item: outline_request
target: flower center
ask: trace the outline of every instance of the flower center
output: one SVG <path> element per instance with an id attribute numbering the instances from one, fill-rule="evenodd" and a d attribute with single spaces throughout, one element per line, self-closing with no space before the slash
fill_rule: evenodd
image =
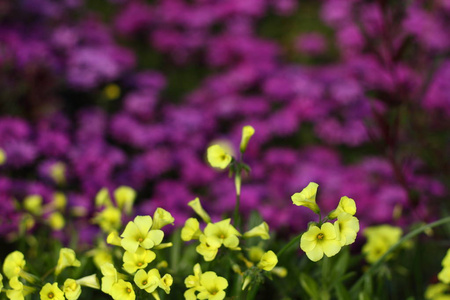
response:
<path id="1" fill-rule="evenodd" d="M 323 240 L 324 236 L 324 234 L 323 233 L 319 233 L 317 236 L 318 241 L 319 240 Z"/>
<path id="2" fill-rule="evenodd" d="M 138 266 L 142 266 L 144 264 L 142 262 L 138 262 L 137 264 Z"/>
<path id="3" fill-rule="evenodd" d="M 147 280 L 144 280 L 142 283 L 142 285 L 146 285 L 148 283 Z"/>
<path id="4" fill-rule="evenodd" d="M 54 299 L 54 294 L 55 293 L 51 292 L 48 294 L 48 298 L 52 299 L 53 297 Z"/>
<path id="5" fill-rule="evenodd" d="M 131 293 L 131 289 L 129 288 L 127 288 L 126 291 L 127 293 Z"/>
<path id="6" fill-rule="evenodd" d="M 223 235 L 222 233 L 220 236 L 220 239 L 224 239 L 225 237 L 224 233 Z"/>
<path id="7" fill-rule="evenodd" d="M 138 240 L 138 242 L 143 242 L 143 238 L 141 236 Z"/>

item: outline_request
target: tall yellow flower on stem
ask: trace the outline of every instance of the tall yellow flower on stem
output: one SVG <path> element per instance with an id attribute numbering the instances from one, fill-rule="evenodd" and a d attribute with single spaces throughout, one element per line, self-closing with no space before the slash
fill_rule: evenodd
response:
<path id="1" fill-rule="evenodd" d="M 337 238 L 337 234 L 335 226 L 329 222 L 323 224 L 320 228 L 315 225 L 311 225 L 308 230 L 308 231 L 303 234 L 301 238 L 300 245 L 301 248 L 306 254 L 309 259 L 315 262 L 321 259 L 324 254 L 329 257 L 336 255 L 340 251 L 341 247 L 340 241 Z"/>
<path id="2" fill-rule="evenodd" d="M 207 153 L 207 159 L 211 166 L 215 168 L 224 169 L 230 164 L 232 160 L 232 156 L 225 151 L 221 146 L 216 144 L 209 147 L 208 146 Z"/>
<path id="3" fill-rule="evenodd" d="M 124 249 L 132 253 L 136 252 L 139 246 L 145 249 L 150 249 L 162 242 L 164 235 L 163 231 L 159 230 L 151 229 L 153 222 L 151 216 L 136 216 L 134 220 L 129 222 L 121 236 L 122 237 L 121 244 Z"/>
<path id="4" fill-rule="evenodd" d="M 196 198 L 188 203 L 188 204 L 202 219 L 205 223 L 210 223 L 211 221 L 211 219 L 208 213 L 204 210 L 202 206 L 199 198 L 198 197 Z"/>
<path id="5" fill-rule="evenodd" d="M 299 206 L 303 206 L 307 207 L 313 211 L 317 214 L 320 214 L 320 209 L 317 204 L 316 202 L 316 198 L 318 186 L 318 184 L 313 182 L 311 182 L 299 193 L 295 193 L 295 194 L 291 196 L 291 199 L 295 205 Z"/>

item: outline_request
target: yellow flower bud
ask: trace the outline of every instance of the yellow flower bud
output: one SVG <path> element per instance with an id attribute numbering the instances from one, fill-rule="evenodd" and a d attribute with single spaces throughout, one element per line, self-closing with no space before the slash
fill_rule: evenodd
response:
<path id="1" fill-rule="evenodd" d="M 65 297 L 68 299 L 66 300 L 77 300 L 81 294 L 81 287 L 77 282 L 76 280 L 69 278 L 65 280 L 63 289 Z"/>
<path id="2" fill-rule="evenodd" d="M 27 196 L 24 200 L 24 208 L 31 213 L 37 216 L 43 215 L 42 214 L 43 210 L 42 209 L 42 203 L 43 201 L 42 196 L 38 195 L 29 195 L 31 196 Z"/>
<path id="3" fill-rule="evenodd" d="M 262 222 L 261 224 L 248 231 L 244 233 L 243 237 L 245 238 L 256 237 L 261 237 L 261 239 L 265 240 L 270 239 L 269 232 L 269 228 L 267 223 L 266 222 Z"/>
<path id="4" fill-rule="evenodd" d="M 266 271 L 270 271 L 275 267 L 278 262 L 278 259 L 276 255 L 273 251 L 268 251 L 262 256 L 260 261 L 257 266 L 257 267 Z"/>
<path id="5" fill-rule="evenodd" d="M 61 162 L 57 162 L 52 165 L 50 171 L 50 177 L 58 184 L 64 184 L 66 181 L 66 166 L 65 164 Z"/>
<path id="6" fill-rule="evenodd" d="M 169 212 L 162 208 L 158 207 L 155 211 L 154 213 L 153 220 L 153 224 L 152 229 L 160 229 L 165 226 L 169 224 L 174 224 L 174 219 L 170 213 L 171 212 Z"/>
<path id="7" fill-rule="evenodd" d="M 72 267 L 70 266 L 78 267 L 82 264 L 76 258 L 76 256 L 75 251 L 69 248 L 61 248 L 60 252 L 59 257 L 55 271 L 55 274 L 58 275 L 62 272 L 61 271 L 67 267 Z"/>
<path id="8" fill-rule="evenodd" d="M 55 209 L 62 211 L 64 210 L 67 204 L 67 199 L 64 193 L 59 192 L 55 192 L 53 196 L 53 200 L 52 204 Z"/>
<path id="9" fill-rule="evenodd" d="M 107 237 L 106 243 L 117 246 L 121 246 L 121 240 L 122 240 L 119 235 L 117 231 L 113 230 L 115 231 L 111 231 Z"/>
<path id="10" fill-rule="evenodd" d="M 244 126 L 242 130 L 242 136 L 240 145 L 240 149 L 241 153 L 244 153 L 247 147 L 249 141 L 255 132 L 254 128 L 252 126 L 248 125 L 246 126 Z"/>
<path id="11" fill-rule="evenodd" d="M 320 209 L 316 203 L 316 196 L 318 187 L 318 183 L 310 182 L 307 187 L 306 187 L 299 193 L 295 193 L 295 194 L 291 196 L 293 203 L 294 204 L 298 206 L 303 206 L 307 207 L 312 210 L 317 214 L 321 213 L 320 212 Z"/>
<path id="12" fill-rule="evenodd" d="M 207 153 L 207 159 L 211 166 L 215 168 L 224 169 L 230 164 L 232 160 L 232 156 L 225 151 L 222 147 L 216 144 L 209 147 L 208 146 Z"/>
<path id="13" fill-rule="evenodd" d="M 121 93 L 121 91 L 120 87 L 116 84 L 109 84 L 104 87 L 103 92 L 105 96 L 108 100 L 114 100 L 120 97 Z"/>
<path id="14" fill-rule="evenodd" d="M 187 219 L 184 226 L 181 231 L 181 239 L 184 241 L 189 241 L 193 239 L 198 239 L 201 234 L 202 233 L 200 229 L 198 220 L 195 218 L 191 218 Z"/>
<path id="15" fill-rule="evenodd" d="M 51 228 L 55 230 L 59 230 L 63 229 L 65 225 L 65 221 L 64 218 L 61 213 L 57 212 L 53 212 L 49 217 L 48 221 Z"/>
<path id="16" fill-rule="evenodd" d="M 102 188 L 97 194 L 95 198 L 95 203 L 96 207 L 106 206 L 107 207 L 112 206 L 112 204 L 108 189 L 106 188 Z"/>
<path id="17" fill-rule="evenodd" d="M 0 166 L 4 164 L 6 162 L 7 156 L 5 151 L 1 148 L 0 149 Z"/>
<path id="18" fill-rule="evenodd" d="M 3 268 L 3 272 L 9 280 L 13 277 L 18 276 L 21 271 L 24 267 L 26 263 L 24 256 L 20 251 L 15 251 L 9 254 L 8 254 L 4 261 Z"/>
<path id="19" fill-rule="evenodd" d="M 346 196 L 341 197 L 341 198 L 337 208 L 330 213 L 328 217 L 330 218 L 328 219 L 334 219 L 338 217 L 338 215 L 344 212 L 351 215 L 355 215 L 356 211 L 356 205 L 354 200 Z"/>
<path id="20" fill-rule="evenodd" d="M 211 222 L 211 219 L 208 213 L 204 210 L 202 206 L 199 198 L 198 197 L 188 203 L 189 206 L 202 218 L 204 222 L 209 223 Z"/>
<path id="21" fill-rule="evenodd" d="M 131 214 L 132 209 L 134 201 L 136 197 L 136 191 L 130 187 L 126 186 L 121 186 L 114 191 L 114 195 L 117 205 L 120 209 L 124 209 L 127 214 Z"/>
<path id="22" fill-rule="evenodd" d="M 95 289 L 100 289 L 100 284 L 96 274 L 91 274 L 93 275 L 86 276 L 76 280 L 76 281 L 80 286 L 84 286 Z"/>

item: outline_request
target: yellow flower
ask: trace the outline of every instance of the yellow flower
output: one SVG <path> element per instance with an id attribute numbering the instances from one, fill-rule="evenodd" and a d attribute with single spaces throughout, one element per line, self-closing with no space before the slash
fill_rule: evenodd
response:
<path id="1" fill-rule="evenodd" d="M 23 285 L 24 284 L 18 280 L 20 279 L 16 276 L 10 279 L 9 284 L 11 288 L 11 289 L 6 290 L 6 295 L 9 299 L 20 300 L 24 300 L 24 297 L 31 293 L 32 293 L 36 290 L 35 289 L 31 287 Z"/>
<path id="2" fill-rule="evenodd" d="M 316 196 L 318 187 L 318 183 L 311 182 L 299 193 L 295 193 L 295 194 L 291 196 L 291 199 L 295 205 L 299 206 L 303 206 L 307 207 L 312 210 L 317 214 L 321 213 L 320 212 L 320 209 L 316 203 Z"/>
<path id="3" fill-rule="evenodd" d="M 131 221 L 128 223 L 124 231 L 121 236 L 123 238 L 121 242 L 122 247 L 126 250 L 133 253 L 137 250 L 139 246 L 143 247 L 145 249 L 150 249 L 162 242 L 164 235 L 163 231 L 158 229 L 154 230 L 155 229 L 150 230 L 152 226 L 153 222 L 151 216 L 136 216 L 133 222 Z"/>
<path id="4" fill-rule="evenodd" d="M 5 151 L 1 148 L 0 149 L 0 165 L 2 165 L 6 162 L 7 156 Z"/>
<path id="5" fill-rule="evenodd" d="M 8 254 L 4 261 L 3 268 L 3 272 L 9 280 L 11 278 L 19 275 L 21 271 L 24 267 L 26 263 L 24 259 L 24 255 L 19 251 L 15 251 L 9 254 Z"/>
<path id="6" fill-rule="evenodd" d="M 0 293 L 3 287 L 3 276 L 0 272 Z"/>
<path id="7" fill-rule="evenodd" d="M 233 250 L 239 250 L 239 240 L 238 236 L 242 235 L 230 224 L 230 218 L 223 220 L 216 223 L 209 223 L 204 230 L 204 234 L 208 237 L 213 237 L 217 238 L 221 245 L 223 244 L 224 246 Z"/>
<path id="8" fill-rule="evenodd" d="M 121 279 L 118 282 L 113 284 L 110 295 L 116 300 L 135 300 L 136 296 L 132 286 L 130 282 L 127 282 Z"/>
<path id="9" fill-rule="evenodd" d="M 386 253 L 390 247 L 397 243 L 400 238 L 402 234 L 402 229 L 398 227 L 394 227 L 389 225 L 381 225 L 377 226 L 369 227 L 364 230 L 364 234 L 367 238 L 367 243 L 363 246 L 362 251 L 366 255 L 366 260 L 370 263 L 374 263 Z"/>
<path id="10" fill-rule="evenodd" d="M 448 284 L 450 283 L 450 267 L 444 267 L 438 274 L 438 279 L 442 282 Z"/>
<path id="11" fill-rule="evenodd" d="M 446 284 L 440 283 L 436 283 L 438 284 L 429 285 L 426 290 L 425 293 L 425 299 L 434 300 L 450 300 L 450 295 L 444 293 L 449 292 L 449 286 Z"/>
<path id="12" fill-rule="evenodd" d="M 278 262 L 278 259 L 276 255 L 273 251 L 268 251 L 262 256 L 260 261 L 257 266 L 259 268 L 266 271 L 270 271 L 275 267 Z"/>
<path id="13" fill-rule="evenodd" d="M 51 283 L 46 283 L 43 287 L 40 292 L 40 299 L 43 300 L 65 300 L 63 291 L 60 290 L 57 283 L 49 284 Z"/>
<path id="14" fill-rule="evenodd" d="M 56 162 L 51 166 L 50 173 L 51 178 L 58 184 L 64 184 L 66 180 L 66 166 L 64 163 L 60 162 Z"/>
<path id="15" fill-rule="evenodd" d="M 264 250 L 261 247 L 255 246 L 248 248 L 248 256 L 251 261 L 257 263 L 255 262 L 259 262 L 264 254 Z M 249 268 L 252 264 L 246 266 Z M 246 264 L 248 264 L 247 262 Z"/>
<path id="16" fill-rule="evenodd" d="M 187 288 L 193 288 L 198 289 L 196 288 L 200 287 L 200 280 L 202 272 L 201 267 L 198 263 L 193 266 L 194 275 L 189 275 L 185 280 L 185 284 Z"/>
<path id="17" fill-rule="evenodd" d="M 450 267 L 450 249 L 448 249 L 446 254 L 443 260 L 442 259 L 442 263 L 441 263 L 443 267 Z"/>
<path id="18" fill-rule="evenodd" d="M 359 225 L 359 220 L 351 215 L 344 212 L 338 215 L 338 220 L 334 224 L 337 228 L 339 235 L 341 246 L 352 244 L 355 240 L 358 232 L 360 228 Z"/>
<path id="19" fill-rule="evenodd" d="M 261 237 L 261 239 L 265 240 L 270 239 L 269 231 L 269 227 L 267 223 L 266 222 L 262 222 L 261 224 L 248 231 L 244 233 L 243 237 L 245 238 L 256 237 Z"/>
<path id="20" fill-rule="evenodd" d="M 101 273 L 103 274 L 102 281 L 101 289 L 104 293 L 109 294 L 111 293 L 112 286 L 116 283 L 118 282 L 118 275 L 117 271 L 111 263 L 105 263 L 107 264 L 101 265 Z"/>
<path id="21" fill-rule="evenodd" d="M 127 251 L 126 250 L 123 256 L 123 263 L 124 261 L 123 267 L 128 273 L 133 274 L 139 269 L 142 269 L 147 267 L 148 263 L 152 262 L 156 257 L 156 255 L 153 251 L 144 249 L 144 248 L 139 247 L 134 253 Z"/>
<path id="22" fill-rule="evenodd" d="M 205 223 L 210 223 L 211 221 L 211 219 L 208 213 L 204 210 L 202 206 L 199 198 L 198 197 L 188 203 L 189 206 L 202 218 Z"/>
<path id="23" fill-rule="evenodd" d="M 107 207 L 99 213 L 97 215 L 94 219 L 94 222 L 99 225 L 102 230 L 107 233 L 120 228 L 122 224 L 121 217 L 122 219 L 122 215 L 121 210 L 115 207 L 111 206 Z"/>
<path id="24" fill-rule="evenodd" d="M 181 239 L 184 241 L 189 241 L 193 239 L 198 239 L 199 237 L 202 233 L 199 227 L 199 223 L 197 219 L 195 218 L 190 218 L 188 219 L 187 219 L 184 226 L 181 231 Z"/>
<path id="25" fill-rule="evenodd" d="M 166 294 L 168 294 L 170 293 L 170 289 L 173 283 L 173 278 L 170 274 L 166 274 L 160 279 L 159 283 L 159 287 L 164 290 Z"/>
<path id="26" fill-rule="evenodd" d="M 107 263 L 113 263 L 112 255 L 111 254 L 108 250 L 104 249 L 96 249 L 93 251 L 94 255 L 93 260 L 96 266 L 100 269 L 102 265 L 106 264 Z"/>
<path id="27" fill-rule="evenodd" d="M 225 298 L 226 294 L 224 290 L 228 287 L 228 283 L 226 279 L 222 277 L 217 276 L 215 272 L 208 271 L 202 274 L 200 280 L 201 286 L 200 293 L 196 296 L 200 299 L 221 300 Z"/>
<path id="28" fill-rule="evenodd" d="M 114 191 L 114 195 L 117 205 L 119 209 L 124 209 L 127 214 L 130 214 L 132 210 L 133 204 L 136 197 L 136 191 L 130 187 L 126 186 L 121 186 Z"/>
<path id="29" fill-rule="evenodd" d="M 43 201 L 42 196 L 38 195 L 29 195 L 31 196 L 27 196 L 24 200 L 24 208 L 31 213 L 37 216 L 43 215 L 42 214 L 43 210 L 42 209 L 42 203 Z"/>
<path id="30" fill-rule="evenodd" d="M 64 193 L 58 192 L 56 192 L 55 194 L 54 192 L 52 204 L 55 209 L 62 211 L 64 210 L 67 204 L 67 199 Z"/>
<path id="31" fill-rule="evenodd" d="M 62 272 L 61 271 L 67 267 L 72 267 L 70 266 L 78 267 L 82 264 L 76 258 L 76 256 L 74 250 L 67 248 L 61 248 L 60 250 L 59 257 L 55 271 L 55 274 L 58 275 Z"/>
<path id="32" fill-rule="evenodd" d="M 170 213 L 164 209 L 158 207 L 155 211 L 153 217 L 153 224 L 152 229 L 160 229 L 169 224 L 174 224 L 174 219 Z"/>
<path id="33" fill-rule="evenodd" d="M 65 297 L 68 299 L 66 300 L 77 300 L 81 294 L 81 287 L 77 282 L 76 280 L 70 278 L 65 280 L 63 289 Z"/>
<path id="34" fill-rule="evenodd" d="M 340 241 L 336 239 L 337 235 L 335 227 L 333 224 L 327 222 L 323 224 L 320 229 L 318 226 L 312 225 L 309 227 L 308 231 L 303 234 L 301 238 L 300 247 L 306 254 L 309 259 L 315 262 L 323 258 L 324 253 L 328 257 L 333 256 L 339 252 L 341 248 Z"/>
<path id="35" fill-rule="evenodd" d="M 77 284 L 95 289 L 100 289 L 100 284 L 96 274 L 91 274 L 93 275 L 86 276 L 76 280 Z"/>
<path id="36" fill-rule="evenodd" d="M 65 225 L 65 221 L 64 218 L 61 213 L 57 212 L 53 212 L 49 217 L 48 221 L 51 228 L 55 230 L 59 230 L 63 229 Z"/>
<path id="37" fill-rule="evenodd" d="M 204 235 L 200 235 L 199 240 L 200 240 L 200 244 L 196 247 L 196 251 L 201 255 L 203 256 L 205 261 L 213 261 L 221 245 L 220 241 L 216 238 L 211 236 L 212 237 L 208 237 Z"/>
<path id="38" fill-rule="evenodd" d="M 344 212 L 349 214 L 351 215 L 355 215 L 356 211 L 356 205 L 354 200 L 346 196 L 341 197 L 341 198 L 337 208 L 330 213 L 328 217 L 330 218 L 328 219 L 334 219 L 338 217 L 338 215 Z"/>
<path id="39" fill-rule="evenodd" d="M 120 97 L 121 91 L 120 87 L 116 84 L 109 84 L 104 87 L 103 92 L 105 96 L 108 100 L 114 100 Z"/>
<path id="40" fill-rule="evenodd" d="M 112 206 L 112 204 L 109 192 L 107 188 L 102 188 L 96 195 L 95 199 L 95 203 L 96 207 L 101 207 L 103 206 L 108 207 Z"/>
<path id="41" fill-rule="evenodd" d="M 146 292 L 151 293 L 158 287 L 161 277 L 159 273 L 158 269 L 151 269 L 148 273 L 141 269 L 137 271 L 134 277 L 134 281 L 136 284 L 140 289 L 144 289 Z"/>
<path id="42" fill-rule="evenodd" d="M 288 273 L 286 268 L 282 267 L 277 267 L 273 268 L 271 272 L 281 278 L 283 278 L 287 276 L 287 272 Z"/>
<path id="43" fill-rule="evenodd" d="M 121 240 L 122 240 L 119 235 L 117 231 L 113 230 L 108 234 L 106 242 L 111 245 L 120 246 L 121 246 Z"/>
<path id="44" fill-rule="evenodd" d="M 255 130 L 252 126 L 248 125 L 246 126 L 244 126 L 242 130 L 242 136 L 240 146 L 240 152 L 243 153 L 244 153 L 247 147 L 249 141 L 255 132 Z"/>
<path id="45" fill-rule="evenodd" d="M 207 153 L 207 159 L 211 166 L 215 168 L 225 169 L 231 162 L 232 160 L 232 156 L 227 153 L 221 146 L 216 144 L 209 147 L 208 146 Z"/>

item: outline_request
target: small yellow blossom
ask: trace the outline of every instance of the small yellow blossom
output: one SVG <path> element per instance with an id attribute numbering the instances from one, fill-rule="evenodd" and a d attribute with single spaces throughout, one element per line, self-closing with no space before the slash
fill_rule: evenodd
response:
<path id="1" fill-rule="evenodd" d="M 450 267 L 444 267 L 438 274 L 438 279 L 442 282 L 448 284 L 450 283 Z"/>
<path id="2" fill-rule="evenodd" d="M 222 277 L 217 276 L 215 272 L 208 271 L 202 274 L 200 279 L 201 287 L 199 294 L 197 295 L 198 299 L 221 300 L 225 298 L 226 294 L 224 290 L 228 287 L 228 283 L 226 279 Z"/>
<path id="3" fill-rule="evenodd" d="M 79 286 L 84 286 L 95 289 L 100 289 L 100 284 L 96 274 L 91 274 L 93 275 L 86 276 L 76 280 L 77 284 L 81 285 Z"/>
<path id="4" fill-rule="evenodd" d="M 262 222 L 261 224 L 248 231 L 244 233 L 243 237 L 245 238 L 256 237 L 261 237 L 261 239 L 265 240 L 270 239 L 269 231 L 269 227 L 267 223 L 266 222 Z"/>
<path id="5" fill-rule="evenodd" d="M 221 245 L 220 241 L 216 238 L 211 236 L 212 237 L 208 237 L 204 235 L 200 235 L 199 240 L 200 240 L 200 244 L 196 247 L 196 251 L 201 255 L 203 256 L 205 261 L 210 261 L 214 260 Z"/>
<path id="6" fill-rule="evenodd" d="M 338 220 L 334 223 L 337 228 L 339 235 L 341 246 L 352 244 L 356 239 L 357 234 L 360 228 L 359 225 L 359 221 L 356 217 L 344 212 L 338 215 Z"/>
<path id="7" fill-rule="evenodd" d="M 153 224 L 152 229 L 160 229 L 169 224 L 174 224 L 174 220 L 173 216 L 169 212 L 162 208 L 158 207 L 155 211 L 153 217 Z"/>
<path id="8" fill-rule="evenodd" d="M 40 292 L 40 299 L 43 300 L 64 300 L 64 292 L 60 290 L 57 283 L 49 284 L 51 283 L 46 283 L 43 287 Z"/>
<path id="9" fill-rule="evenodd" d="M 312 210 L 317 214 L 321 213 L 320 212 L 320 209 L 317 204 L 316 201 L 316 196 L 318 187 L 318 183 L 311 182 L 299 193 L 295 193 L 295 194 L 291 196 L 291 199 L 295 205 L 299 206 L 303 206 L 307 207 Z"/>
<path id="10" fill-rule="evenodd" d="M 121 246 L 121 240 L 122 240 L 119 235 L 117 231 L 113 230 L 108 234 L 106 242 L 111 245 L 120 246 Z"/>
<path id="11" fill-rule="evenodd" d="M 324 254 L 328 257 L 334 256 L 339 252 L 341 248 L 340 241 L 335 238 L 337 238 L 337 234 L 335 226 L 329 222 L 322 224 L 321 228 L 315 225 L 311 225 L 308 230 L 308 231 L 303 234 L 301 238 L 300 247 L 306 254 L 309 259 L 315 262 L 321 259 Z"/>
<path id="12" fill-rule="evenodd" d="M 425 293 L 425 299 L 430 300 L 450 300 L 450 294 L 447 294 L 450 290 L 448 285 L 443 283 L 436 283 L 438 284 L 429 285 L 426 290 Z"/>
<path id="13" fill-rule="evenodd" d="M 28 286 L 22 285 L 24 284 L 18 280 L 20 279 L 16 276 L 11 278 L 9 282 L 9 287 L 10 285 L 11 289 L 6 290 L 6 295 L 9 299 L 20 300 L 24 300 L 27 295 L 34 292 L 36 290 L 33 288 Z"/>
<path id="14" fill-rule="evenodd" d="M 240 146 L 240 152 L 243 153 L 244 153 L 247 147 L 249 141 L 255 132 L 255 130 L 252 126 L 248 125 L 246 126 L 244 126 L 242 130 L 242 136 Z"/>
<path id="15" fill-rule="evenodd" d="M 201 276 L 202 272 L 200 265 L 198 263 L 193 266 L 194 275 L 189 275 L 185 280 L 185 284 L 187 288 L 197 290 L 201 286 L 200 281 Z"/>
<path id="16" fill-rule="evenodd" d="M 76 256 L 75 251 L 69 248 L 61 248 L 60 250 L 59 257 L 55 271 L 55 274 L 58 275 L 62 272 L 61 271 L 67 267 L 71 267 L 71 266 L 75 267 L 79 267 L 81 265 L 80 261 L 76 259 Z"/>
<path id="17" fill-rule="evenodd" d="M 223 220 L 216 223 L 209 223 L 204 230 L 204 234 L 208 237 L 213 237 L 217 239 L 220 243 L 220 245 L 224 244 L 224 246 L 233 250 L 239 250 L 240 248 L 238 247 L 239 243 L 239 238 L 237 237 L 241 235 L 230 223 L 231 219 L 227 219 Z"/>
<path id="18" fill-rule="evenodd" d="M 55 213 L 50 214 L 48 221 L 51 228 L 55 230 L 60 230 L 64 228 L 65 224 L 65 220 L 61 213 L 57 212 L 53 212 Z"/>
<path id="19" fill-rule="evenodd" d="M 107 263 L 113 263 L 113 259 L 111 254 L 108 250 L 104 249 L 96 249 L 92 252 L 94 253 L 93 260 L 95 265 L 100 269 L 101 266 Z"/>
<path id="20" fill-rule="evenodd" d="M 278 262 L 278 259 L 276 255 L 273 251 L 268 251 L 262 256 L 260 261 L 257 266 L 259 268 L 266 271 L 270 271 L 275 267 Z"/>
<path id="21" fill-rule="evenodd" d="M 6 162 L 7 156 L 5 151 L 1 148 L 0 149 L 0 166 L 4 164 Z"/>
<path id="22" fill-rule="evenodd" d="M 110 294 L 113 285 L 118 282 L 118 273 L 117 271 L 111 263 L 107 263 L 103 265 L 101 265 L 101 272 L 103 276 L 101 280 L 102 281 L 101 290 L 105 293 Z"/>
<path id="23" fill-rule="evenodd" d="M 121 279 L 117 281 L 119 282 L 113 284 L 110 295 L 116 300 L 135 300 L 136 296 L 132 286 L 130 282 L 127 282 Z"/>
<path id="24" fill-rule="evenodd" d="M 115 207 L 111 206 L 107 207 L 99 213 L 97 215 L 94 219 L 94 222 L 100 226 L 100 227 L 103 231 L 104 232 L 108 233 L 114 230 L 118 230 L 121 226 L 122 224 L 121 217 L 122 219 L 122 215 L 121 210 Z"/>
<path id="25" fill-rule="evenodd" d="M 232 160 L 232 156 L 225 151 L 221 146 L 216 144 L 209 147 L 208 146 L 207 153 L 207 159 L 211 166 L 215 168 L 224 169 L 230 164 Z"/>
<path id="26" fill-rule="evenodd" d="M 42 206 L 43 200 L 41 195 L 29 195 L 31 196 L 27 196 L 24 200 L 24 208 L 31 213 L 37 216 L 41 216 L 43 212 L 43 210 Z"/>
<path id="27" fill-rule="evenodd" d="M 265 252 L 264 251 L 261 247 L 255 246 L 248 248 L 248 256 L 251 261 L 256 263 L 260 261 Z M 252 267 L 250 266 L 249 266 L 247 267 Z"/>
<path id="28" fill-rule="evenodd" d="M 97 194 L 95 198 L 95 203 L 96 207 L 101 207 L 103 206 L 108 207 L 112 206 L 112 202 L 110 197 L 109 192 L 107 188 L 102 188 Z"/>
<path id="29" fill-rule="evenodd" d="M 19 275 L 21 271 L 24 267 L 26 263 L 24 256 L 20 251 L 15 251 L 9 254 L 8 254 L 4 261 L 3 268 L 3 272 L 9 280 L 11 278 Z"/>
<path id="30" fill-rule="evenodd" d="M 166 274 L 160 279 L 159 283 L 159 287 L 164 290 L 166 294 L 169 294 L 170 292 L 171 287 L 173 283 L 173 278 L 170 274 Z"/>
<path id="31" fill-rule="evenodd" d="M 0 272 L 0 293 L 3 287 L 3 276 Z"/>
<path id="32" fill-rule="evenodd" d="M 124 261 L 123 267 L 128 273 L 133 274 L 139 269 L 143 269 L 147 267 L 148 263 L 152 262 L 156 257 L 156 255 L 153 251 L 144 249 L 144 248 L 139 247 L 134 253 L 127 251 L 126 250 L 123 256 L 123 263 Z"/>
<path id="33" fill-rule="evenodd" d="M 442 263 L 441 263 L 443 267 L 450 267 L 450 249 L 448 249 L 446 254 L 443 260 L 442 259 Z"/>
<path id="34" fill-rule="evenodd" d="M 134 220 L 129 222 L 121 236 L 123 238 L 121 242 L 122 247 L 126 250 L 132 253 L 136 251 L 139 246 L 145 249 L 150 249 L 162 242 L 164 235 L 163 231 L 156 229 L 151 229 L 153 222 L 151 216 L 136 216 Z"/>
<path id="35" fill-rule="evenodd" d="M 159 250 L 171 247 L 173 246 L 173 243 L 171 242 L 167 242 L 169 243 L 162 243 L 158 245 L 157 245 L 152 249 Z"/>
<path id="36" fill-rule="evenodd" d="M 103 92 L 105 96 L 108 100 L 114 100 L 120 97 L 121 93 L 121 91 L 120 87 L 116 84 L 109 84 L 104 87 Z"/>
<path id="37" fill-rule="evenodd" d="M 55 209 L 62 211 L 64 210 L 67 204 L 67 199 L 64 193 L 58 192 L 57 192 L 53 194 L 53 199 L 52 204 Z"/>
<path id="38" fill-rule="evenodd" d="M 65 280 L 63 289 L 65 297 L 68 299 L 66 300 L 77 300 L 81 294 L 81 287 L 76 280 L 69 278 Z"/>
<path id="39" fill-rule="evenodd" d="M 126 186 L 121 186 L 114 191 L 114 195 L 117 205 L 119 209 L 123 209 L 128 215 L 131 214 L 132 209 L 136 196 L 136 191 L 130 187 Z"/>
<path id="40" fill-rule="evenodd" d="M 286 268 L 284 267 L 277 267 L 273 268 L 271 272 L 277 276 L 281 278 L 282 278 L 286 277 L 288 272 Z"/>
<path id="41" fill-rule="evenodd" d="M 62 162 L 56 162 L 51 166 L 50 173 L 50 177 L 58 184 L 64 184 L 66 181 L 66 165 Z"/>
<path id="42" fill-rule="evenodd" d="M 191 218 L 187 219 L 184 226 L 181 231 L 181 239 L 184 241 L 189 241 L 194 239 L 198 239 L 199 237 L 202 233 L 200 229 L 198 220 L 195 218 Z"/>
<path id="43" fill-rule="evenodd" d="M 211 219 L 208 213 L 204 210 L 202 206 L 199 198 L 198 197 L 188 203 L 189 206 L 202 218 L 205 223 L 210 223 L 211 221 Z"/>
<path id="44" fill-rule="evenodd" d="M 356 211 L 356 205 L 354 200 L 346 196 L 342 196 L 340 200 L 338 207 L 329 214 L 329 219 L 334 219 L 338 217 L 338 215 L 344 212 L 351 215 L 355 215 Z"/>
<path id="45" fill-rule="evenodd" d="M 158 287 L 161 277 L 158 270 L 156 269 L 152 269 L 148 272 L 144 272 L 146 271 L 141 269 L 137 271 L 134 277 L 134 281 L 136 284 L 140 289 L 144 289 L 146 292 L 151 293 Z"/>
<path id="46" fill-rule="evenodd" d="M 362 251 L 366 255 L 366 260 L 370 263 L 374 263 L 386 253 L 389 249 L 392 246 L 398 242 L 402 234 L 402 229 L 398 227 L 394 227 L 389 225 L 380 225 L 366 228 L 363 233 L 367 238 L 367 243 L 363 246 Z"/>

